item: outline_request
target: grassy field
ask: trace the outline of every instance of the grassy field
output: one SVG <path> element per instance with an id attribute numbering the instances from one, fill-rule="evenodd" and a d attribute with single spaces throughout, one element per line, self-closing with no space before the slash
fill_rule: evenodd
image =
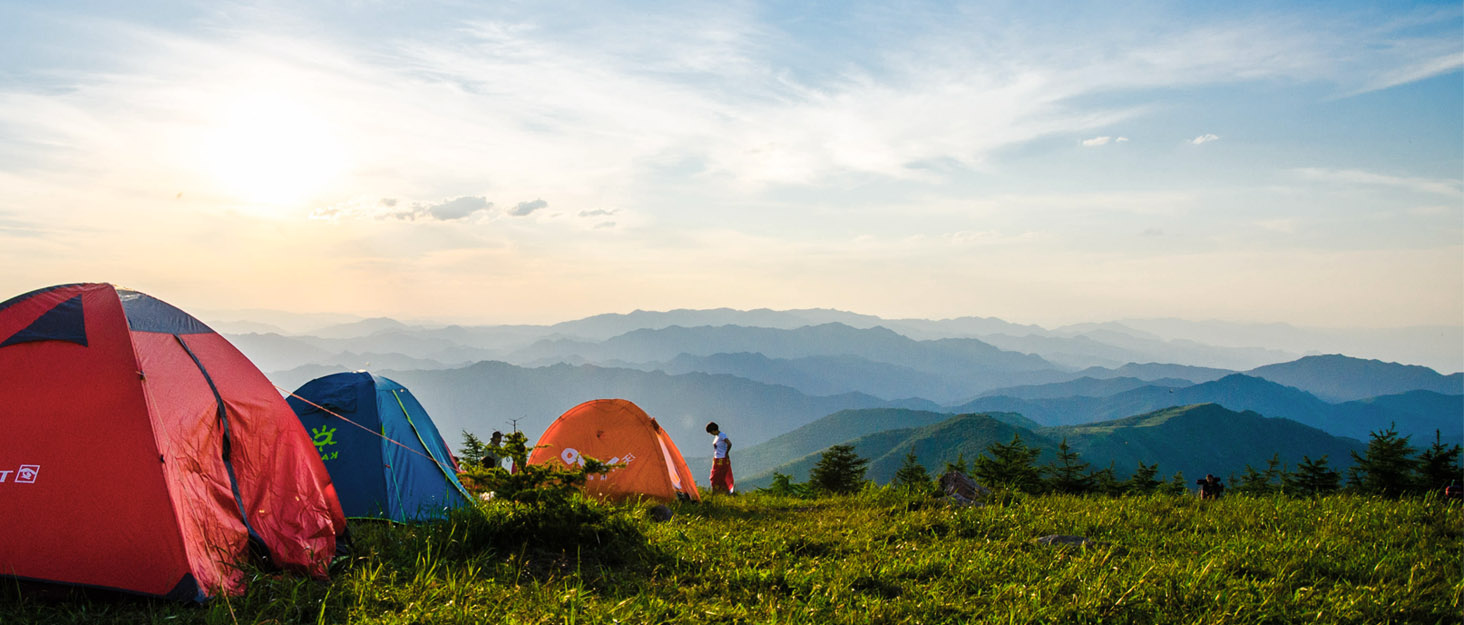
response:
<path id="1" fill-rule="evenodd" d="M 1340 496 L 1315 500 L 1233 497 L 1211 503 L 1174 495 L 1143 498 L 1015 497 L 987 507 L 961 508 L 876 488 L 856 496 L 803 500 L 750 495 L 679 506 L 672 521 L 649 521 L 646 506 L 606 507 L 584 503 L 548 508 L 494 503 L 459 515 L 450 523 L 418 527 L 357 524 L 355 555 L 337 562 L 331 583 L 260 573 L 247 594 L 197 607 L 138 599 L 42 599 L 13 585 L 0 592 L 0 623 L 1210 623 L 1459 623 L 1464 612 L 1464 508 L 1432 500 L 1395 501 Z M 1084 547 L 1042 544 L 1033 539 L 1054 534 L 1083 536 L 1095 541 Z"/>

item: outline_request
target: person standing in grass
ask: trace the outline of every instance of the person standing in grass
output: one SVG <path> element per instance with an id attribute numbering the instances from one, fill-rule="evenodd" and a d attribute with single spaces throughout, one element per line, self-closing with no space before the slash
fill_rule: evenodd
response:
<path id="1" fill-rule="evenodd" d="M 706 427 L 706 431 L 713 436 L 713 460 L 711 472 L 709 479 L 713 493 L 735 494 L 735 487 L 730 462 L 730 453 L 731 443 L 729 438 L 719 430 L 717 422 L 709 422 Z"/>
<path id="2" fill-rule="evenodd" d="M 1224 486 L 1222 482 L 1212 474 L 1207 474 L 1205 478 L 1197 481 L 1200 488 L 1199 495 L 1199 499 L 1217 499 L 1221 497 L 1224 490 Z"/>

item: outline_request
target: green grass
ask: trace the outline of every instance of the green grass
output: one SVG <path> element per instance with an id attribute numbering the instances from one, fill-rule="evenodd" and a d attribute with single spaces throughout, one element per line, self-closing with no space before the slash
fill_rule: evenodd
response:
<path id="1" fill-rule="evenodd" d="M 0 624 L 26 623 L 878 623 L 1458 623 L 1464 608 L 1464 509 L 1434 500 L 1387 500 L 1344 496 L 1316 499 L 1231 497 L 1214 503 L 1164 495 L 1147 498 L 1007 497 L 1001 505 L 963 509 L 875 488 L 857 496 L 806 500 L 749 495 L 678 506 L 674 520 L 658 524 L 647 520 L 644 506 L 612 508 L 578 502 L 567 508 L 495 505 L 457 515 L 450 523 L 418 527 L 355 525 L 356 554 L 336 563 L 331 583 L 258 573 L 246 595 L 195 607 L 150 600 L 40 599 L 13 586 L 0 590 Z M 1051 534 L 1081 535 L 1104 544 L 1082 548 L 1036 544 L 1032 539 Z"/>

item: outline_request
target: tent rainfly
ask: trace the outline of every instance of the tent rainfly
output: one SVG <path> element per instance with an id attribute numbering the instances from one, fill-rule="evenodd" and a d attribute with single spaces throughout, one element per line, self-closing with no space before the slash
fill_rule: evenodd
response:
<path id="1" fill-rule="evenodd" d="M 587 494 L 604 499 L 616 500 L 645 496 L 664 500 L 687 499 L 699 501 L 700 497 L 694 479 L 676 445 L 658 423 L 632 402 L 622 399 L 600 399 L 583 403 L 567 411 L 549 426 L 528 459 L 530 465 L 557 462 L 567 466 L 583 465 L 583 458 L 589 457 L 611 464 L 624 465 L 604 475 L 590 476 L 585 487 Z"/>
<path id="2" fill-rule="evenodd" d="M 310 432 L 322 460 L 334 480 L 341 504 L 347 517 L 410 522 L 445 518 L 449 509 L 468 504 L 472 499 L 456 476 L 457 464 L 429 415 L 408 389 L 387 378 L 360 371 L 333 374 L 312 380 L 301 386 L 288 400 L 303 426 Z"/>
<path id="3" fill-rule="evenodd" d="M 149 295 L 104 284 L 70 284 L 37 290 L 0 303 L 0 393 L 5 397 L 0 426 L 0 576 L 195 601 L 244 591 L 245 577 L 238 564 L 251 553 L 264 554 L 272 564 L 324 578 L 346 524 L 331 483 L 308 435 L 267 378 L 229 342 L 192 316 Z"/>

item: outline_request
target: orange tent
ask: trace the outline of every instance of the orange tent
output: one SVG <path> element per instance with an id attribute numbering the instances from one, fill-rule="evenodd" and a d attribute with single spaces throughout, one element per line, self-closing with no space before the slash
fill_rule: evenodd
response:
<path id="1" fill-rule="evenodd" d="M 529 464 L 560 463 L 567 466 L 582 465 L 585 456 L 611 464 L 624 464 L 606 474 L 589 476 L 585 489 L 590 496 L 614 500 L 645 496 L 669 500 L 684 498 L 699 501 L 700 497 L 693 477 L 676 445 L 658 423 L 632 402 L 621 399 L 601 399 L 586 402 L 570 409 L 549 426 L 528 459 Z"/>

